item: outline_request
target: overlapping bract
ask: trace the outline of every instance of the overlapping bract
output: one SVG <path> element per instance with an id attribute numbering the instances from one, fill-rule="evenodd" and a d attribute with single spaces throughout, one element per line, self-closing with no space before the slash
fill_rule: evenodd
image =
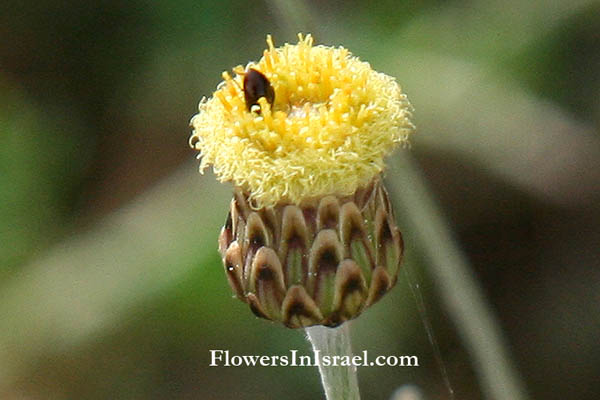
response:
<path id="1" fill-rule="evenodd" d="M 386 191 L 378 175 L 367 187 L 357 190 L 353 195 L 344 197 L 326 196 L 304 201 L 299 205 L 284 204 L 256 209 L 249 204 L 248 194 L 236 189 L 228 217 L 219 239 L 219 246 L 229 283 L 237 297 L 248 303 L 255 314 L 261 317 L 280 322 L 292 328 L 316 325 L 336 326 L 359 315 L 364 309 L 377 301 L 395 284 L 403 253 L 402 236 L 396 225 Z"/>

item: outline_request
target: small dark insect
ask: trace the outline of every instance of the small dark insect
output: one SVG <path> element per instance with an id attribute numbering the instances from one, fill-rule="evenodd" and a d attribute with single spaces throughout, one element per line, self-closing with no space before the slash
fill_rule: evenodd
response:
<path id="1" fill-rule="evenodd" d="M 274 101 L 275 95 L 274 90 L 269 81 L 261 72 L 250 68 L 245 74 L 243 82 L 243 88 L 247 110 L 251 111 L 252 106 L 258 105 L 258 99 L 264 96 L 268 103 L 272 105 Z"/>

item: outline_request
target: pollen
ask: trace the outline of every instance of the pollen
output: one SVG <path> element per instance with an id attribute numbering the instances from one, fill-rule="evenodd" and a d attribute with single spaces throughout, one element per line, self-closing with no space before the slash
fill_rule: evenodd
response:
<path id="1" fill-rule="evenodd" d="M 368 63 L 361 61 L 344 48 L 313 45 L 313 37 L 300 35 L 296 45 L 287 44 L 276 49 L 271 37 L 267 36 L 268 47 L 259 61 L 233 68 L 233 74 L 224 71 L 223 80 L 211 97 L 200 102 L 199 111 L 191 120 L 193 131 L 189 144 L 200 152 L 200 171 L 211 165 L 219 180 L 232 182 L 235 186 L 245 191 L 254 206 L 260 208 L 283 203 L 300 204 L 303 200 L 331 194 L 339 196 L 349 195 L 367 184 L 384 169 L 384 157 L 400 144 L 407 144 L 413 130 L 411 105 L 394 78 L 373 70 Z M 259 71 L 273 88 L 274 97 L 262 96 L 251 107 L 245 103 L 244 76 L 251 70 Z"/>

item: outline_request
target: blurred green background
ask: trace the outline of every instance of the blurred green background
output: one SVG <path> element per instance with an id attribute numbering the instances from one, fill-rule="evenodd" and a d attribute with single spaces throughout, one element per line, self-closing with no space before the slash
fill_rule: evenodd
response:
<path id="1" fill-rule="evenodd" d="M 194 152 L 188 148 L 189 122 L 202 95 L 210 96 L 223 71 L 261 56 L 267 32 L 273 34 L 276 44 L 296 41 L 296 32 L 312 32 L 317 43 L 345 46 L 376 69 L 396 77 L 416 109 L 417 134 L 410 150 L 479 282 L 500 325 L 520 376 L 533 399 L 597 399 L 600 395 L 600 229 L 600 4 L 596 1 L 317 1 L 143 1 L 5 1 L 0 6 L 0 399 L 302 399 L 323 397 L 316 368 L 209 368 L 209 349 L 227 349 L 236 354 L 284 354 L 292 348 L 310 354 L 302 334 L 255 318 L 244 304 L 232 298 L 216 249 L 216 237 L 226 214 L 231 187 L 217 184 L 212 174 L 198 175 Z M 354 350 L 382 354 L 417 354 L 421 368 L 359 368 L 359 378 L 363 399 L 388 399 L 397 388 L 410 383 L 420 387 L 426 400 L 449 398 L 404 274 L 394 291 L 352 324 Z M 408 222 L 413 209 L 396 209 L 407 247 L 407 264 L 418 279 L 457 400 L 484 397 L 466 342 L 447 312 L 414 229 Z M 407 192 L 398 170 L 389 176 L 389 184 Z"/>

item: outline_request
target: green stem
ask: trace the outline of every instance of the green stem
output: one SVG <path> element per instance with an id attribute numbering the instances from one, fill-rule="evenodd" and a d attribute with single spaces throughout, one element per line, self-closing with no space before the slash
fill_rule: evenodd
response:
<path id="1" fill-rule="evenodd" d="M 484 392 L 487 398 L 499 400 L 521 400 L 527 398 L 521 382 L 508 354 L 507 346 L 502 336 L 500 327 L 484 297 L 483 292 L 470 269 L 467 261 L 454 239 L 451 230 L 425 184 L 425 181 L 409 155 L 402 154 L 390 158 L 391 170 L 388 178 L 394 183 L 388 185 L 396 212 L 400 214 L 416 237 L 412 238 L 426 258 L 427 264 L 440 292 L 442 300 L 455 324 L 472 358 Z"/>
<path id="2" fill-rule="evenodd" d="M 352 354 L 349 331 L 349 323 L 346 323 L 336 328 L 329 328 L 322 326 L 315 326 L 306 328 L 307 338 L 311 343 L 316 356 L 340 356 L 352 359 Z M 324 366 L 319 363 L 319 370 L 323 386 L 327 400 L 360 400 L 359 390 L 357 380 L 357 370 L 355 366 Z"/>

